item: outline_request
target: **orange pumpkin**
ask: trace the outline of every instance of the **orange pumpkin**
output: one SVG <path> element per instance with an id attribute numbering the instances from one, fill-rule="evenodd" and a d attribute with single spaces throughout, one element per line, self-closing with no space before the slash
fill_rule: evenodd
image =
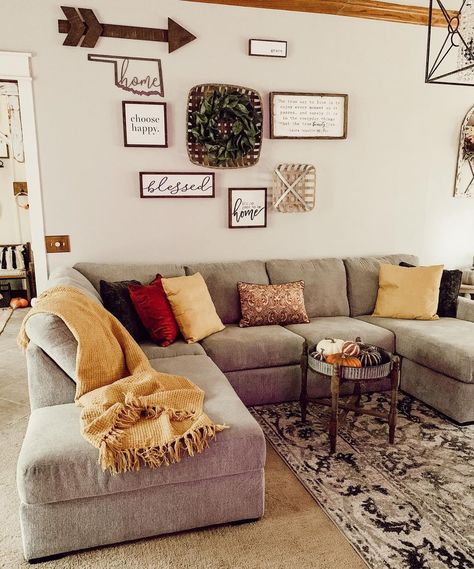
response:
<path id="1" fill-rule="evenodd" d="M 23 298 L 12 298 L 10 302 L 10 307 L 14 309 L 28 307 L 29 304 L 27 300 Z"/>
<path id="2" fill-rule="evenodd" d="M 334 354 L 326 356 L 326 362 L 331 365 L 338 364 L 339 366 L 348 367 L 361 368 L 361 361 L 356 357 L 346 355 L 343 353 L 337 353 L 339 354 Z"/>

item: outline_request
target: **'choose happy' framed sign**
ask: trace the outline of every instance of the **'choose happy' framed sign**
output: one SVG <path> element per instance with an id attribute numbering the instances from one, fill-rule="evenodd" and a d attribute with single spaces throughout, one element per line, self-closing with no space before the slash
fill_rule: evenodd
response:
<path id="1" fill-rule="evenodd" d="M 162 147 L 164 148 L 168 146 L 167 131 L 167 110 L 166 103 L 156 102 L 132 101 L 134 102 L 122 101 L 123 113 L 123 120 L 124 142 L 124 147 Z"/>

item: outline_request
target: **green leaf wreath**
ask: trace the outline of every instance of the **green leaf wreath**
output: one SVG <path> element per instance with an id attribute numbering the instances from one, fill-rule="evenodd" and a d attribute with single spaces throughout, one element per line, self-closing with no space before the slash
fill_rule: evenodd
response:
<path id="1" fill-rule="evenodd" d="M 223 166 L 226 162 L 240 159 L 250 152 L 261 138 L 262 120 L 261 112 L 256 110 L 248 96 L 236 90 L 226 90 L 220 91 L 216 90 L 203 98 L 198 111 L 192 114 L 191 134 L 195 142 L 199 144 L 204 148 L 211 163 Z M 218 124 L 224 122 L 232 123 L 229 133 L 225 134 Z"/>

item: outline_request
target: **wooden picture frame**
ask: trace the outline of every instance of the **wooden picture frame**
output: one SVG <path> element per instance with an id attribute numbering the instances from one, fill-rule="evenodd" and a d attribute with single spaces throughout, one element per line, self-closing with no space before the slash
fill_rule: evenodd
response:
<path id="1" fill-rule="evenodd" d="M 171 198 L 175 199 L 188 198 L 215 198 L 215 172 L 139 172 L 140 184 L 140 197 L 146 199 L 167 199 Z M 191 192 L 202 192 L 200 193 L 189 193 Z"/>
<path id="2" fill-rule="evenodd" d="M 163 102 L 135 101 L 122 101 L 123 130 L 124 142 L 124 147 L 135 147 L 168 148 L 167 120 L 167 104 Z M 141 120 L 134 121 L 141 123 L 134 127 L 133 118 Z"/>
<path id="3" fill-rule="evenodd" d="M 312 93 L 287 92 L 270 92 L 270 139 L 318 139 L 327 140 L 347 138 L 348 113 L 348 94 Z"/>
<path id="4" fill-rule="evenodd" d="M 228 226 L 230 229 L 251 228 L 263 228 L 267 227 L 267 188 L 228 188 Z"/>
<path id="5" fill-rule="evenodd" d="M 2 139 L 0 139 L 0 159 L 8 159 L 10 158 L 9 145 Z"/>
<path id="6" fill-rule="evenodd" d="M 248 56 L 260 57 L 287 58 L 288 48 L 288 43 L 284 40 L 276 40 L 260 39 L 250 38 L 248 45 Z"/>

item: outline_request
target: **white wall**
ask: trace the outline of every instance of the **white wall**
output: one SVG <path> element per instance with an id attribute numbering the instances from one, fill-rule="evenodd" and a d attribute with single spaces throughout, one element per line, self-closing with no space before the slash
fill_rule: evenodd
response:
<path id="1" fill-rule="evenodd" d="M 104 22 L 163 27 L 169 15 L 195 34 L 199 39 L 168 56 L 165 45 L 116 39 L 101 39 L 95 50 L 62 47 L 56 21 L 62 17 L 58 2 L 51 0 L 2 0 L 0 11 L 0 49 L 32 52 L 46 228 L 47 234 L 64 233 L 71 235 L 72 253 L 50 255 L 50 267 L 80 261 L 166 261 L 223 260 L 252 258 L 344 256 L 405 251 L 419 254 L 423 262 L 442 262 L 450 266 L 470 264 L 474 250 L 474 200 L 457 200 L 452 197 L 459 124 L 474 100 L 474 88 L 424 85 L 425 27 L 330 16 L 215 6 L 171 0 L 89 0 L 88 4 Z M 196 171 L 188 160 L 185 145 L 185 112 L 188 89 L 201 82 L 227 82 L 256 88 L 264 98 L 266 117 L 265 137 L 260 163 L 250 169 L 217 171 L 217 197 L 213 200 L 140 200 L 137 175 L 140 170 Z M 169 149 L 123 148 L 121 101 L 138 99 L 114 87 L 112 66 L 86 60 L 88 52 L 162 58 L 166 101 L 169 105 Z M 270 212 L 267 229 L 227 230 L 227 187 L 271 186 L 272 168 L 280 162 L 314 163 L 317 169 L 317 208 L 307 214 L 283 214 Z M 273 90 L 349 93 L 349 129 L 346 141 L 285 141 L 268 139 L 268 93 Z M 289 41 L 289 56 L 286 60 L 248 57 L 246 51 L 249 37 L 284 39 Z"/>

